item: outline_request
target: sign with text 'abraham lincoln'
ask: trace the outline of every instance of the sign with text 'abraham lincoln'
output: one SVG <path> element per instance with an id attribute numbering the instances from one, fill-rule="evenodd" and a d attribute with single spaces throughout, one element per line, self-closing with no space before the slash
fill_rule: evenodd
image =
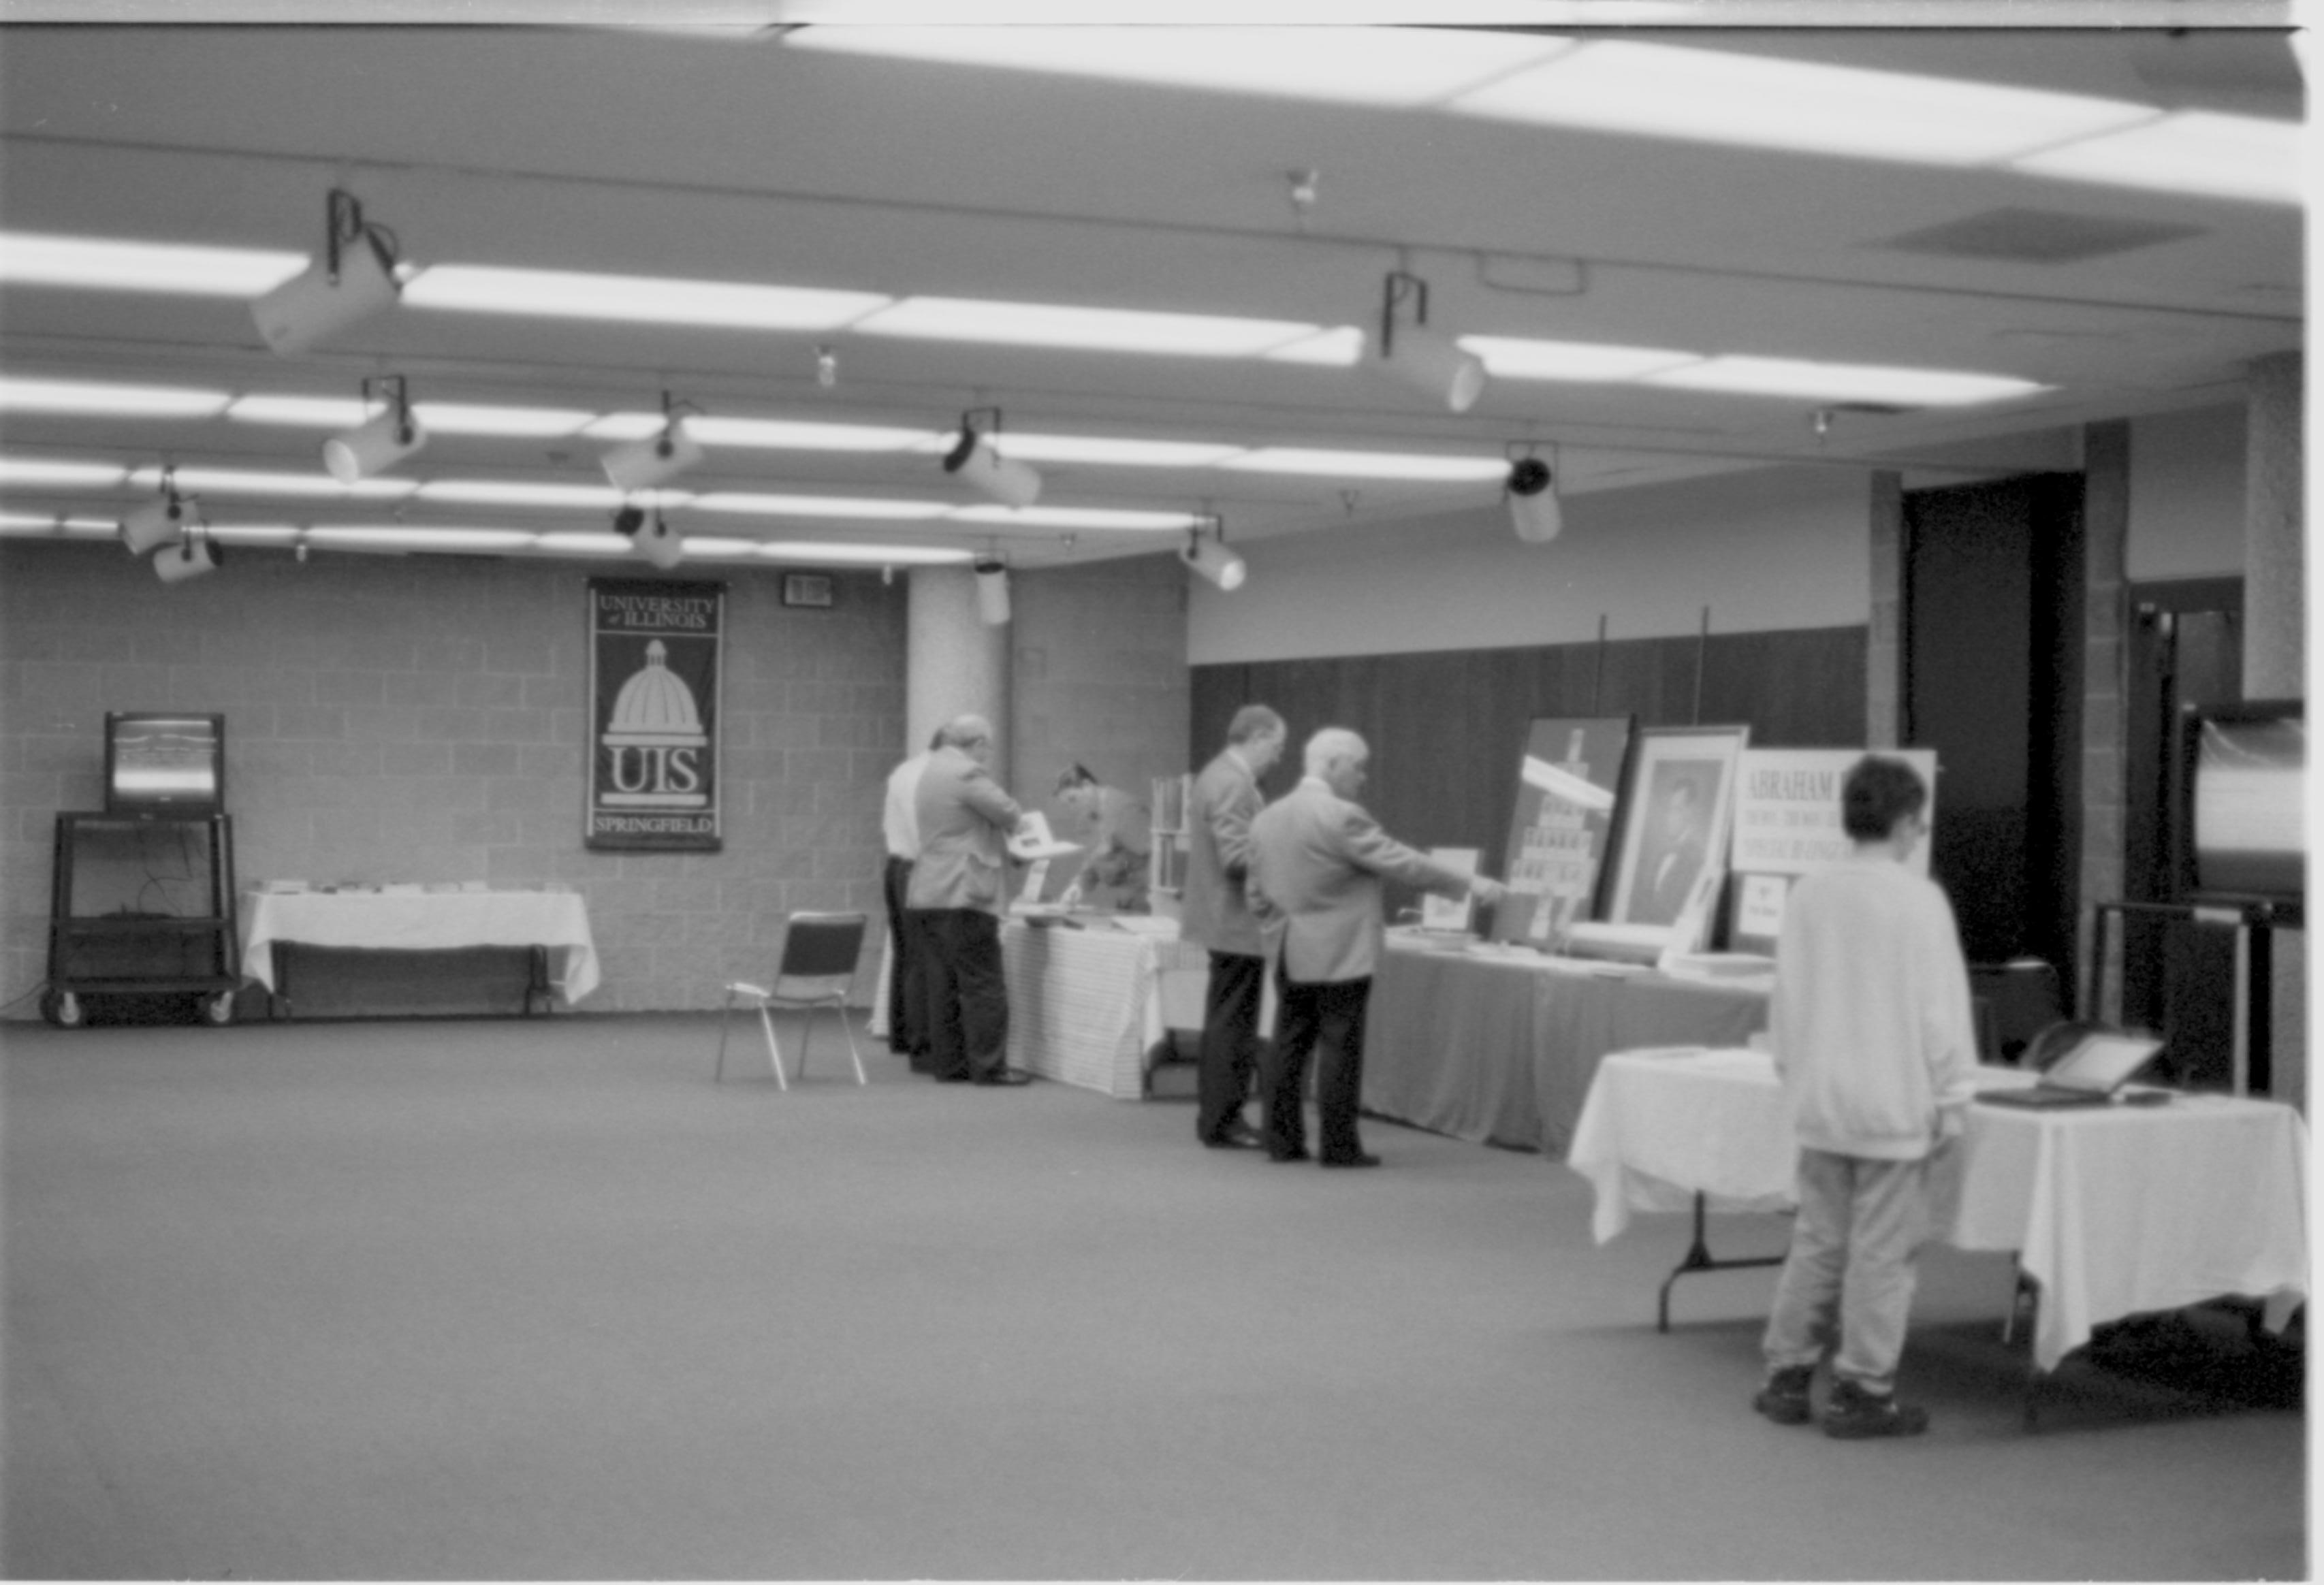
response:
<path id="1" fill-rule="evenodd" d="M 722 584 L 595 579 L 590 581 L 590 762 L 584 840 L 588 849 L 617 851 L 717 851 L 721 845 L 717 767 L 724 593 Z"/>

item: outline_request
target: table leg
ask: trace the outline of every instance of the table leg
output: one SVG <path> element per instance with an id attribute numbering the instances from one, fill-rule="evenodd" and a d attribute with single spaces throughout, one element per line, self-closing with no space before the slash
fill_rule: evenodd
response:
<path id="1" fill-rule="evenodd" d="M 290 957 L 290 943 L 277 939 L 269 945 L 273 974 L 273 983 L 269 989 L 269 1020 L 294 1015 L 290 991 L 289 967 Z"/>
<path id="2" fill-rule="evenodd" d="M 547 947 L 534 944 L 529 949 L 529 978 L 524 999 L 524 1012 L 527 1017 L 534 1016 L 536 998 L 539 1002 L 539 1010 L 544 1013 L 551 1009 L 551 989 L 549 978 Z"/>
<path id="3" fill-rule="evenodd" d="M 1782 1265 L 1784 1256 L 1777 1255 L 1721 1260 L 1713 1258 L 1708 1249 L 1706 1232 L 1706 1195 L 1699 1191 L 1693 1195 L 1693 1227 L 1692 1246 L 1661 1286 L 1658 1302 L 1657 1331 L 1666 1333 L 1669 1330 L 1669 1300 L 1672 1288 L 1680 1276 L 1695 1272 L 1734 1269 Z"/>

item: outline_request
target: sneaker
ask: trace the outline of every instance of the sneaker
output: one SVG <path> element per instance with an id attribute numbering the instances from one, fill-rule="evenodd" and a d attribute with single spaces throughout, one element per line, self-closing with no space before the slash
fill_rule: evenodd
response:
<path id="1" fill-rule="evenodd" d="M 1753 1407 L 1763 1415 L 1779 1424 L 1794 1425 L 1806 1424 L 1812 1416 L 1810 1392 L 1813 1373 L 1813 1366 L 1780 1368 L 1771 1375 L 1753 1400 Z"/>
<path id="2" fill-rule="evenodd" d="M 1917 1435 L 1926 1431 L 1930 1419 L 1925 1408 L 1898 1404 L 1893 1395 L 1874 1394 L 1853 1381 L 1843 1379 L 1837 1384 L 1822 1415 L 1822 1429 L 1827 1436 L 1846 1439 Z"/>

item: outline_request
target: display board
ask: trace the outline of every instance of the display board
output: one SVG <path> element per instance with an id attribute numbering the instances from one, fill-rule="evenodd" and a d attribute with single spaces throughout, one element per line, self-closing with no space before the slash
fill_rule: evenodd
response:
<path id="1" fill-rule="evenodd" d="M 1741 757 L 1736 789 L 1730 866 L 1735 880 L 1729 933 L 1730 945 L 1740 951 L 1772 952 L 1781 927 L 1783 909 L 1791 885 L 1798 877 L 1846 860 L 1855 848 L 1842 824 L 1841 790 L 1848 771 L 1872 750 L 1847 749 L 1747 749 Z M 1920 775 L 1930 794 L 1924 815 L 1933 825 L 1937 807 L 1938 763 L 1934 749 L 1879 750 L 1882 756 L 1904 760 Z M 1929 874 L 1931 843 L 1922 841 L 1907 862 L 1916 874 Z"/>
<path id="2" fill-rule="evenodd" d="M 2194 713 L 2188 721 L 2191 753 L 2188 841 L 2192 855 L 2191 889 L 2196 896 L 2249 896 L 2286 901 L 2304 899 L 2306 853 L 2304 819 L 2307 752 L 2303 703 L 2297 701 L 2272 701 Z"/>
<path id="3" fill-rule="evenodd" d="M 1632 716 L 1539 718 L 1531 723 L 1520 760 L 1505 866 L 1509 893 L 1495 911 L 1492 935 L 1499 940 L 1558 944 L 1574 922 L 1591 917 L 1612 832 L 1617 797 L 1623 780 L 1635 725 Z"/>

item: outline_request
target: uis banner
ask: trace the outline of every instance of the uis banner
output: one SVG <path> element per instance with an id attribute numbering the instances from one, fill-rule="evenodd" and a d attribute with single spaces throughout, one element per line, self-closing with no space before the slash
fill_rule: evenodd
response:
<path id="1" fill-rule="evenodd" d="M 591 850 L 717 852 L 721 845 L 718 764 L 724 585 L 593 578 L 589 583 L 590 677 L 589 770 L 584 839 Z"/>

